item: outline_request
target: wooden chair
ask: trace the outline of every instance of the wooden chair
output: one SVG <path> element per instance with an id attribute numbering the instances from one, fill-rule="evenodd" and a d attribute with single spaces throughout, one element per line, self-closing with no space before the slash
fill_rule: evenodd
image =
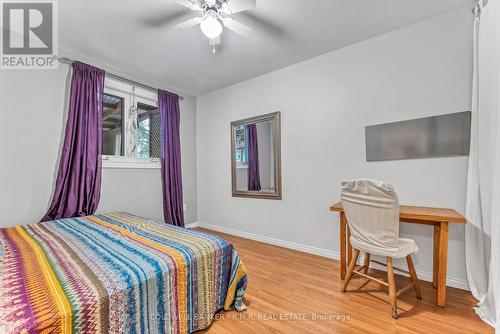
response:
<path id="1" fill-rule="evenodd" d="M 399 237 L 399 202 L 396 194 L 391 186 L 379 181 L 367 179 L 357 179 L 342 182 L 342 203 L 348 223 L 350 232 L 350 240 L 354 253 L 348 268 L 341 292 L 345 292 L 353 274 L 362 276 L 388 287 L 390 303 L 392 308 L 392 317 L 397 320 L 397 297 L 402 293 L 413 287 L 418 299 L 422 298 L 418 280 L 411 255 L 419 250 L 414 240 Z M 370 261 L 387 267 L 387 282 L 377 279 L 368 275 Z M 409 274 L 412 283 L 396 291 L 394 276 L 395 270 Z M 407 257 L 408 271 L 393 267 L 393 259 Z M 364 264 L 355 270 L 360 251 L 365 252 Z M 386 257 L 387 263 L 379 262 L 371 259 L 372 254 Z"/>

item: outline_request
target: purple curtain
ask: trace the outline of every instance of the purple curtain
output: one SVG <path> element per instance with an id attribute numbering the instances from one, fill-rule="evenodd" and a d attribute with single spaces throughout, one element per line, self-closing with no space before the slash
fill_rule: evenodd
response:
<path id="1" fill-rule="evenodd" d="M 50 206 L 42 221 L 47 221 L 65 218 L 90 215 L 95 212 L 100 199 L 101 177 L 102 122 L 102 105 L 105 71 L 79 62 L 73 62 L 72 66 L 73 70 L 70 95 L 69 108 L 66 129 L 53 198 Z"/>
<path id="2" fill-rule="evenodd" d="M 257 128 L 255 124 L 250 124 L 247 126 L 248 132 L 248 191 L 261 191 L 259 168 L 258 143 Z"/>
<path id="3" fill-rule="evenodd" d="M 158 104 L 160 112 L 161 134 L 161 168 L 163 195 L 164 217 L 166 223 L 184 227 L 183 200 L 181 165 L 180 134 L 179 128 L 180 126 L 180 116 L 179 99 L 178 95 L 168 92 L 162 90 L 158 90 Z"/>

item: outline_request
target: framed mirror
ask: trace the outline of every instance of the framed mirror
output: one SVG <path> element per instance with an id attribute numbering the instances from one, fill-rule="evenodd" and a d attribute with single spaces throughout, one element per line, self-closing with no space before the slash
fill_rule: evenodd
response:
<path id="1" fill-rule="evenodd" d="M 273 113 L 235 121 L 231 123 L 231 147 L 232 193 L 233 197 L 244 197 L 281 200 L 282 196 L 281 181 L 281 117 L 280 112 Z"/>

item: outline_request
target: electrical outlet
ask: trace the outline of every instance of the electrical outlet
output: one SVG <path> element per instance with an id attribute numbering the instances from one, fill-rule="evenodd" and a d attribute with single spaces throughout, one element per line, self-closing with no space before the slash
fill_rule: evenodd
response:
<path id="1" fill-rule="evenodd" d="M 187 203 L 183 203 L 183 210 L 185 213 L 188 209 Z"/>

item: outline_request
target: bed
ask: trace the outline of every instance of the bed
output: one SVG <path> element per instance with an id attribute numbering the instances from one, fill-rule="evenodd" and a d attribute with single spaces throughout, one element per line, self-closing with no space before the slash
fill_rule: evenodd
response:
<path id="1" fill-rule="evenodd" d="M 234 309 L 241 311 L 245 308 L 242 298 L 248 281 L 245 268 L 232 244 L 222 238 L 195 230 L 176 227 L 124 213 L 106 214 L 60 220 L 0 229 L 1 254 L 0 283 L 0 333 L 188 333 L 207 328 L 218 311 Z"/>

